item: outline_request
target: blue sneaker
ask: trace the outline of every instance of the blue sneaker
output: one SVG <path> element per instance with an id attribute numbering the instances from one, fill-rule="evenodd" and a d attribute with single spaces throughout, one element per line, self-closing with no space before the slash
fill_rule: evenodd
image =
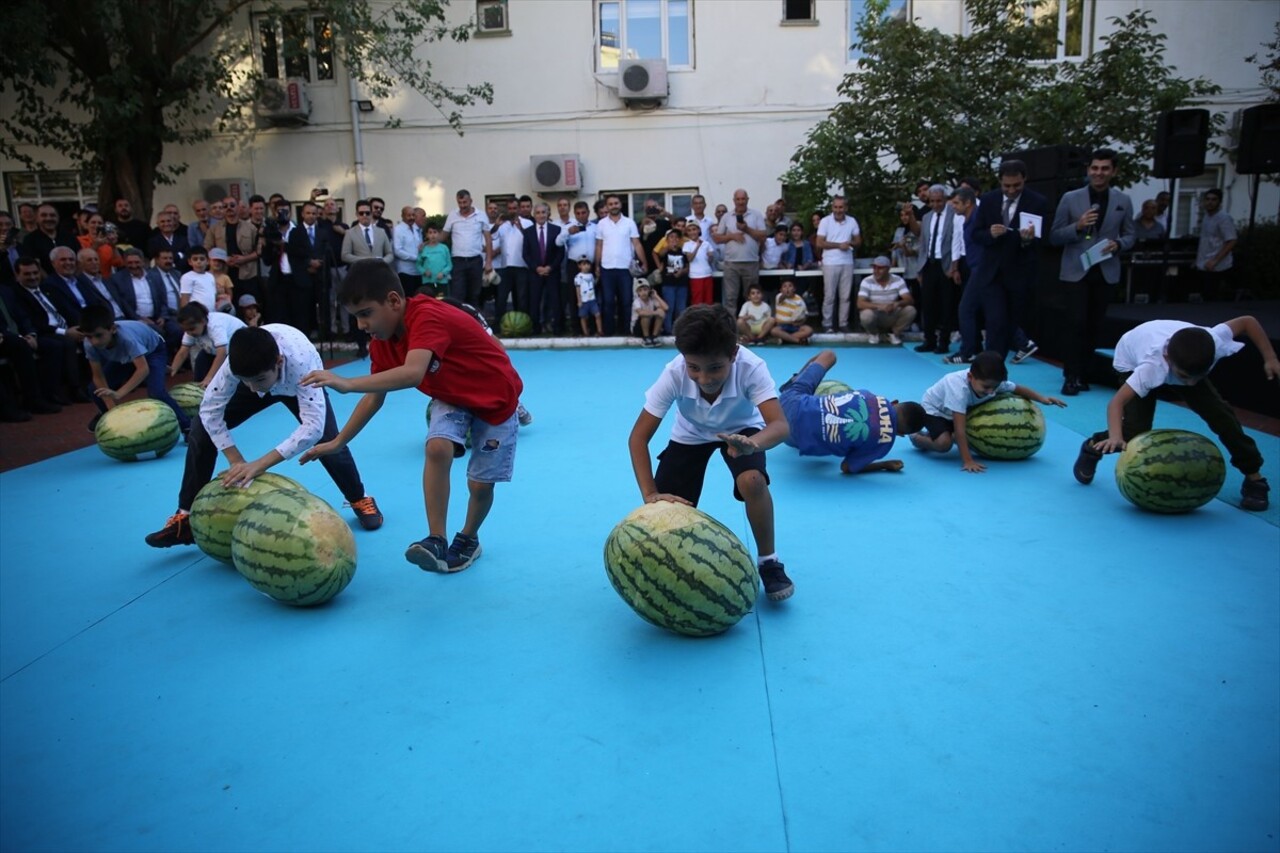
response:
<path id="1" fill-rule="evenodd" d="M 405 554 L 406 559 L 425 571 L 440 573 L 450 573 L 447 558 L 448 549 L 444 536 L 432 535 L 410 545 Z"/>
<path id="2" fill-rule="evenodd" d="M 447 551 L 447 571 L 451 573 L 459 572 L 467 568 L 478 559 L 482 552 L 478 538 L 465 535 L 459 532 L 455 536 Z"/>

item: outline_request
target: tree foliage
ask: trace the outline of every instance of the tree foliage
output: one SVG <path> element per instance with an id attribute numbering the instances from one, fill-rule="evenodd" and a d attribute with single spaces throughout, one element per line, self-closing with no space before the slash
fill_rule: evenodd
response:
<path id="1" fill-rule="evenodd" d="M 143 216 L 149 216 L 155 184 L 170 182 L 185 170 L 185 164 L 165 161 L 168 147 L 206 142 L 218 131 L 253 133 L 252 108 L 265 84 L 255 58 L 249 13 L 272 15 L 302 9 L 329 20 L 337 60 L 374 100 L 406 90 L 415 91 L 441 111 L 456 130 L 462 126 L 459 108 L 493 98 L 489 84 L 446 85 L 438 80 L 426 55 L 432 43 L 469 39 L 471 24 L 450 27 L 445 21 L 447 0 L 398 0 L 393 4 L 367 0 L 310 0 L 303 6 L 234 0 L 17 0 L 7 6 L 0 50 L 0 99 L 15 106 L 0 115 L 0 153 L 35 170 L 47 170 L 47 151 L 65 157 L 86 175 L 100 180 L 99 203 L 105 204 L 125 196 Z M 287 42 L 281 48 L 287 57 L 305 51 L 305 45 Z"/>
<path id="2" fill-rule="evenodd" d="M 1256 53 L 1246 57 L 1246 62 L 1255 65 L 1259 68 L 1263 86 L 1268 90 L 1266 101 L 1271 102 L 1280 100 L 1280 21 L 1277 21 L 1270 40 L 1262 45 L 1266 50 L 1265 54 Z"/>
<path id="3" fill-rule="evenodd" d="M 908 198 L 917 179 L 951 183 L 972 175 L 990 187 L 1003 152 L 1065 143 L 1086 147 L 1111 146 L 1126 152 L 1119 184 L 1128 185 L 1149 176 L 1155 115 L 1220 91 L 1204 78 L 1182 79 L 1165 62 L 1165 35 L 1154 30 L 1155 17 L 1141 9 L 1111 20 L 1112 29 L 1082 61 L 1039 61 L 1047 45 L 1056 44 L 1056 19 L 1028 24 L 1025 0 L 964 0 L 969 32 L 952 35 L 886 17 L 884 0 L 870 0 L 856 31 L 862 57 L 837 88 L 841 102 L 815 127 L 793 155 L 791 167 L 782 177 L 799 209 L 824 209 L 831 191 L 842 186 L 868 235 L 868 245 L 884 245 L 897 222 L 894 204 Z"/>

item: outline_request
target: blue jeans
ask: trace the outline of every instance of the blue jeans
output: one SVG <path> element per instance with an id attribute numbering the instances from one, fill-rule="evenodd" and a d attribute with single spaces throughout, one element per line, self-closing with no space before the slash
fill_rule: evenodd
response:
<path id="1" fill-rule="evenodd" d="M 175 413 L 181 428 L 185 431 L 191 427 L 191 420 L 169 394 L 166 385 L 168 370 L 165 347 L 161 346 L 146 355 L 149 373 L 145 383 L 148 396 L 169 406 Z M 133 376 L 135 369 L 133 363 L 103 362 L 101 366 L 104 377 L 110 389 L 117 389 L 126 383 Z M 91 381 L 87 389 L 100 413 L 105 413 L 107 409 L 104 402 L 94 394 L 95 386 Z"/>
<path id="2" fill-rule="evenodd" d="M 663 326 L 663 333 L 667 335 L 672 334 L 673 325 L 679 314 L 688 307 L 689 289 L 687 281 L 683 284 L 677 285 L 662 285 L 662 299 L 668 303 L 669 309 L 664 319 Z"/>
<path id="3" fill-rule="evenodd" d="M 628 334 L 633 290 L 633 280 L 629 268 L 601 268 L 599 295 L 602 310 L 604 335 L 608 336 Z M 621 313 L 621 320 L 617 317 Z"/>

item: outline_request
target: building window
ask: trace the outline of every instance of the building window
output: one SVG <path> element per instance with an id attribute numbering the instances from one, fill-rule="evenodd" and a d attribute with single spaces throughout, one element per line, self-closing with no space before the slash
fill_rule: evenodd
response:
<path id="1" fill-rule="evenodd" d="M 639 224 L 643 218 L 646 204 L 651 201 L 656 201 L 661 207 L 667 217 L 671 219 L 686 218 L 692 214 L 691 200 L 699 192 L 695 189 L 684 189 L 620 190 L 611 190 L 599 193 L 599 198 L 604 199 L 611 195 L 617 195 L 621 202 L 623 216 L 631 216 Z"/>
<path id="2" fill-rule="evenodd" d="M 597 0 L 598 71 L 616 70 L 620 59 L 666 59 L 669 68 L 693 68 L 692 0 Z"/>
<path id="3" fill-rule="evenodd" d="M 86 181 L 77 170 L 58 170 L 43 172 L 5 172 L 4 179 L 7 197 L 10 201 L 10 209 L 16 221 L 18 205 L 23 203 L 42 204 L 52 204 L 58 209 L 61 221 L 65 224 L 77 212 L 88 204 L 97 204 L 98 183 Z"/>
<path id="4" fill-rule="evenodd" d="M 789 24 L 816 23 L 814 0 L 783 0 L 783 10 L 782 23 Z"/>
<path id="5" fill-rule="evenodd" d="M 327 17 L 297 11 L 275 16 L 259 16 L 255 19 L 258 49 L 263 76 L 268 79 L 300 78 L 309 81 L 332 81 L 334 77 L 334 50 L 332 27 Z"/>
<path id="6" fill-rule="evenodd" d="M 1222 165 L 1207 165 L 1203 173 L 1197 176 L 1179 179 L 1177 183 L 1177 197 L 1174 201 L 1171 216 L 1172 227 L 1170 236 L 1181 237 L 1194 234 L 1198 234 L 1203 213 L 1200 204 L 1201 195 L 1208 189 L 1221 189 L 1223 185 L 1224 169 Z M 1135 207 L 1139 207 L 1141 203 L 1135 200 Z"/>
<path id="7" fill-rule="evenodd" d="M 511 35 L 509 17 L 508 0 L 476 0 L 476 23 L 477 35 L 485 36 L 496 35 Z"/>
<path id="8" fill-rule="evenodd" d="M 857 27 L 867 12 L 868 0 L 848 0 L 847 9 L 847 63 L 855 63 L 865 55 L 860 47 Z M 887 0 L 883 17 L 885 21 L 892 20 L 906 23 L 911 20 L 910 0 Z"/>
<path id="9" fill-rule="evenodd" d="M 1023 0 L 1027 24 L 1036 27 L 1037 42 L 1039 46 L 1036 58 L 1047 61 L 1085 58 L 1086 34 L 1090 32 L 1093 3 L 1089 0 Z"/>

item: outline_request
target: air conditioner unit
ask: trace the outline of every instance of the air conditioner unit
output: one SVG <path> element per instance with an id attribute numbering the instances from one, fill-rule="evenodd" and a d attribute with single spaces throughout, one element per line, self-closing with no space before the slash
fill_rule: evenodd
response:
<path id="1" fill-rule="evenodd" d="M 477 7 L 476 27 L 479 33 L 507 32 L 509 28 L 507 17 L 507 0 L 478 0 Z"/>
<path id="2" fill-rule="evenodd" d="M 669 96 L 666 59 L 645 59 L 643 60 L 620 60 L 618 64 L 618 95 L 625 101 L 649 101 L 664 100 Z"/>
<path id="3" fill-rule="evenodd" d="M 557 154 L 553 155 L 535 155 L 530 157 L 530 182 L 538 193 L 552 192 L 577 191 L 583 188 L 582 164 L 578 154 Z"/>
<path id="4" fill-rule="evenodd" d="M 307 89 L 307 81 L 299 78 L 290 78 L 286 80 L 265 80 L 263 92 L 255 108 L 258 116 L 272 123 L 283 124 L 306 124 L 312 108 Z"/>
<path id="5" fill-rule="evenodd" d="M 226 178 L 222 179 L 200 179 L 200 195 L 206 202 L 221 201 L 229 197 L 233 198 L 240 202 L 246 202 L 253 193 L 251 180 L 243 178 Z"/>

